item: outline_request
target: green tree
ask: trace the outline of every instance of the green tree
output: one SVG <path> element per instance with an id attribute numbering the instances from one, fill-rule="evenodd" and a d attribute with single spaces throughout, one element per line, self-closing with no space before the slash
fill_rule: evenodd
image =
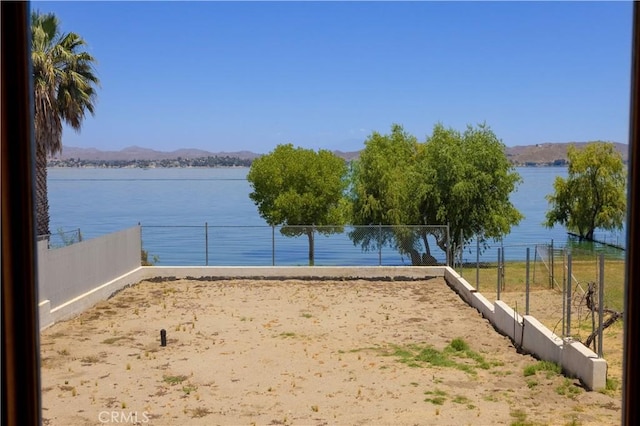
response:
<path id="1" fill-rule="evenodd" d="M 458 241 L 458 247 L 476 236 L 484 241 L 489 238 L 497 239 L 509 233 L 512 227 L 523 218 L 509 200 L 509 196 L 516 188 L 521 179 L 504 155 L 504 146 L 488 126 L 483 124 L 475 128 L 469 125 L 463 134 L 438 123 L 425 143 L 419 143 L 415 137 L 405 132 L 401 126 L 394 124 L 390 135 L 372 134 L 367 140 L 359 160 L 352 169 L 351 195 L 354 225 L 391 225 L 386 232 L 377 232 L 382 238 L 376 240 L 375 231 L 350 235 L 355 244 L 359 244 L 367 251 L 379 244 L 393 246 L 402 254 L 410 256 L 413 265 L 433 264 L 435 260 L 431 253 L 428 236 L 432 235 L 438 247 L 447 253 L 452 248 L 449 236 L 457 238 L 462 235 L 462 241 Z M 436 228 L 432 225 L 449 225 L 449 232 L 443 227 Z"/>
<path id="2" fill-rule="evenodd" d="M 428 185 L 423 185 L 420 211 L 426 223 L 449 224 L 452 238 L 457 241 L 456 245 L 460 247 L 476 236 L 482 242 L 499 239 L 511 232 L 511 227 L 518 224 L 524 218 L 510 201 L 510 194 L 516 190 L 521 178 L 505 155 L 505 146 L 485 123 L 475 127 L 468 125 L 463 134 L 438 123 L 425 144 L 424 155 L 421 159 L 420 169 L 428 181 Z M 436 235 L 437 244 L 443 250 L 447 249 L 446 242 L 440 235 Z"/>
<path id="3" fill-rule="evenodd" d="M 270 226 L 282 225 L 281 231 L 283 235 L 293 237 L 307 234 L 309 245 L 309 265 L 314 265 L 314 236 L 315 232 L 327 235 L 333 233 L 342 232 L 342 226 L 345 222 L 345 205 L 344 194 L 347 184 L 345 177 L 347 169 L 345 161 L 329 151 L 325 150 L 314 151 L 309 149 L 294 148 L 292 144 L 277 145 L 272 152 L 253 161 L 247 178 L 253 190 L 249 196 L 257 206 L 259 213 Z"/>
<path id="4" fill-rule="evenodd" d="M 382 225 L 377 228 L 371 227 L 358 227 L 348 234 L 354 244 L 359 245 L 366 251 L 379 249 L 383 246 L 389 246 L 410 257 L 414 265 L 424 264 L 420 251 L 421 241 L 426 242 L 426 233 L 405 225 L 418 225 L 423 223 L 419 213 L 419 206 L 416 199 L 419 177 L 416 166 L 420 147 L 416 138 L 408 133 L 399 124 L 392 124 L 391 133 L 384 135 L 374 131 L 365 142 L 365 148 L 360 152 L 359 159 L 352 162 L 350 174 L 350 192 L 352 219 L 353 225 Z"/>
<path id="5" fill-rule="evenodd" d="M 42 14 L 35 10 L 31 17 L 32 57 L 34 100 L 34 116 L 36 159 L 36 219 L 38 235 L 49 235 L 49 212 L 47 188 L 47 160 L 49 155 L 62 151 L 62 140 L 63 122 L 75 130 L 79 131 L 87 111 L 93 115 L 96 101 L 96 91 L 99 81 L 94 70 L 95 58 L 85 51 L 86 42 L 76 33 L 61 33 L 59 22 L 54 14 Z"/>
<path id="6" fill-rule="evenodd" d="M 545 225 L 550 228 L 558 223 L 565 226 L 569 231 L 577 233 L 582 238 L 592 240 L 595 229 L 613 230 L 622 228 L 626 212 L 626 171 L 621 155 L 616 151 L 612 143 L 600 142 L 593 142 L 586 145 L 582 150 L 578 150 L 574 145 L 570 145 L 567 152 L 569 165 L 567 178 L 557 177 L 554 182 L 554 193 L 545 197 L 552 207 L 547 211 Z"/>

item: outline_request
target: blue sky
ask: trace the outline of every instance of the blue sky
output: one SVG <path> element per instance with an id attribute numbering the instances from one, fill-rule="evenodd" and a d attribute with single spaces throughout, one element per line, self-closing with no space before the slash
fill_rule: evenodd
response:
<path id="1" fill-rule="evenodd" d="M 507 146 L 552 142 L 603 140 L 628 143 L 632 2 L 54 2 L 32 2 L 30 8 L 57 14 L 64 30 L 79 33 L 88 43 L 88 51 L 98 59 L 97 70 L 101 83 L 95 117 L 88 117 L 80 134 L 65 128 L 63 145 L 115 151 L 133 145 L 165 151 L 181 148 L 198 148 L 214 152 L 248 150 L 265 154 L 282 142 L 315 149 L 360 150 L 371 131 L 387 133 L 392 123 L 402 124 L 406 130 L 424 141 L 437 122 L 461 130 L 468 124 L 487 123 Z"/>

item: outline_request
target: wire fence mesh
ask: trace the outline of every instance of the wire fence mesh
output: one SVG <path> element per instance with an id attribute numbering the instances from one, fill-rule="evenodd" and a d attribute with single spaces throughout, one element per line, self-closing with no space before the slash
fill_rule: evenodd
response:
<path id="1" fill-rule="evenodd" d="M 600 246 L 600 250 L 582 249 L 577 245 L 557 246 L 551 243 L 513 246 L 502 246 L 498 244 L 480 251 L 468 250 L 456 262 L 456 270 L 473 286 L 490 300 L 502 300 L 522 315 L 532 315 L 558 336 L 575 339 L 588 344 L 597 353 L 603 349 L 597 346 L 608 334 L 594 338 L 601 328 L 600 321 L 604 322 L 622 313 L 624 302 L 624 269 L 625 262 L 624 251 Z M 598 312 L 601 300 L 603 312 Z M 623 318 L 619 315 L 613 322 Z"/>
<path id="2" fill-rule="evenodd" d="M 313 264 L 317 266 L 402 265 L 448 264 L 448 228 L 444 226 L 323 226 L 217 226 L 206 224 L 193 226 L 171 225 L 141 225 L 143 249 L 150 259 L 155 257 L 157 265 L 212 266 L 285 266 Z"/>

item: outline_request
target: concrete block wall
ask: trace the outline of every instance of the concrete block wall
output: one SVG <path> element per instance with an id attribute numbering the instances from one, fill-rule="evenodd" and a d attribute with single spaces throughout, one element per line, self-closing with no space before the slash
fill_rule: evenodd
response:
<path id="1" fill-rule="evenodd" d="M 497 330 L 502 334 L 510 338 L 514 343 L 518 347 L 522 346 L 523 334 L 523 318 L 504 302 L 500 301 L 496 301 L 494 304 L 494 315 L 492 323 Z"/>
<path id="2" fill-rule="evenodd" d="M 598 358 L 596 354 L 581 343 L 576 341 L 564 341 L 532 316 L 521 316 L 505 303 L 501 301 L 495 301 L 490 309 L 490 302 L 482 296 L 452 269 L 447 267 L 444 276 L 450 287 L 459 294 L 461 298 L 481 312 L 485 318 L 489 320 L 498 331 L 511 339 L 518 347 L 540 359 L 557 363 L 567 375 L 578 378 L 589 390 L 600 390 L 606 388 L 607 366 L 606 360 Z"/>
<path id="3" fill-rule="evenodd" d="M 522 348 L 527 352 L 537 354 L 539 358 L 560 364 L 562 363 L 561 353 L 563 348 L 563 340 L 538 321 L 537 319 L 531 316 L 524 316 L 523 321 L 523 331 Z"/>

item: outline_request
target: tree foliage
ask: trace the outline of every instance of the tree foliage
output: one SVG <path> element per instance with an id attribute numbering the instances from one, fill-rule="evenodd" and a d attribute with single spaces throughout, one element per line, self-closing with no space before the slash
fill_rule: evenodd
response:
<path id="1" fill-rule="evenodd" d="M 592 239 L 595 229 L 613 230 L 621 229 L 626 213 L 626 170 L 621 156 L 615 149 L 613 144 L 604 142 L 594 142 L 586 145 L 581 151 L 571 144 L 568 149 L 568 178 L 556 177 L 554 184 L 554 193 L 545 196 L 551 207 L 547 212 L 545 224 L 548 228 L 558 224 L 566 226 L 569 231 L 577 233 L 581 238 Z"/>
<path id="2" fill-rule="evenodd" d="M 62 126 L 64 122 L 77 131 L 81 129 L 86 112 L 93 114 L 97 95 L 96 91 L 99 81 L 94 70 L 95 58 L 85 51 L 86 42 L 75 32 L 61 33 L 58 18 L 53 14 L 44 14 L 34 11 L 31 17 L 31 53 L 33 74 L 35 143 L 36 149 L 36 218 L 38 235 L 49 235 L 49 215 L 47 187 L 47 156 L 62 151 Z"/>
<path id="3" fill-rule="evenodd" d="M 429 244 L 429 235 L 445 253 L 452 249 L 450 241 L 462 235 L 461 245 L 477 235 L 480 239 L 499 238 L 510 232 L 511 227 L 521 220 L 522 216 L 510 202 L 509 197 L 521 179 L 504 155 L 504 146 L 489 127 L 483 124 L 476 127 L 470 126 L 462 133 L 438 124 L 424 143 L 419 143 L 416 138 L 403 130 L 402 126 L 394 124 L 388 136 L 374 132 L 367 140 L 359 159 L 352 168 L 351 198 L 353 205 L 353 223 L 361 225 L 392 225 L 384 232 L 351 234 L 352 241 L 367 250 L 375 248 L 376 244 L 391 246 L 399 250 L 401 254 L 410 256 L 413 265 L 434 263 Z M 436 228 L 432 225 L 448 225 L 450 233 L 443 227 Z"/>
<path id="4" fill-rule="evenodd" d="M 345 203 L 344 194 L 347 184 L 345 177 L 347 169 L 345 161 L 329 151 L 325 150 L 314 151 L 310 149 L 294 148 L 292 144 L 277 146 L 272 152 L 253 161 L 247 178 L 253 190 L 249 196 L 257 206 L 259 213 L 269 225 L 282 225 L 281 234 L 288 236 L 308 235 L 309 244 L 309 264 L 314 265 L 314 233 L 329 234 L 342 231 L 342 226 L 345 222 Z"/>

